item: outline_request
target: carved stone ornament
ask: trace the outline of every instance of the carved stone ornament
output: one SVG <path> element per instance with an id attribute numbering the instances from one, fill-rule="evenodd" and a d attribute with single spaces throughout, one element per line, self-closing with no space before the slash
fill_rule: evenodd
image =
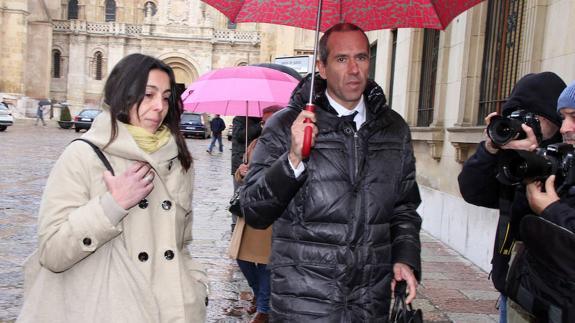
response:
<path id="1" fill-rule="evenodd" d="M 168 20 L 171 22 L 182 23 L 186 22 L 189 16 L 189 12 L 190 8 L 189 0 L 169 0 L 168 5 Z"/>

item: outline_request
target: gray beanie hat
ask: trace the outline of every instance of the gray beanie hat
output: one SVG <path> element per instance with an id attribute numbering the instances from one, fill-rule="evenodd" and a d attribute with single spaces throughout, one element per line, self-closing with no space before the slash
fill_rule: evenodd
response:
<path id="1" fill-rule="evenodd" d="M 563 90 L 559 97 L 557 107 L 557 111 L 559 111 L 564 108 L 574 108 L 575 110 L 575 81 L 572 83 L 567 87 Z"/>

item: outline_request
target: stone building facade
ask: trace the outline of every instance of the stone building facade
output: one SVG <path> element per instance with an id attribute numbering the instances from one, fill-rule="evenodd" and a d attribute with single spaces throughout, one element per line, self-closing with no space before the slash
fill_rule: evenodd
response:
<path id="1" fill-rule="evenodd" d="M 467 204 L 460 196 L 457 177 L 465 160 L 472 154 L 483 137 L 483 119 L 489 112 L 498 110 L 509 94 L 514 83 L 526 74 L 547 71 L 555 72 L 568 84 L 575 80 L 575 13 L 575 0 L 487 0 L 457 17 L 444 31 L 414 29 L 384 30 L 368 33 L 372 46 L 372 55 L 375 59 L 374 78 L 383 88 L 393 108 L 405 117 L 411 128 L 417 163 L 417 178 L 420 185 L 423 202 L 419 210 L 423 218 L 423 228 L 487 271 L 490 267 L 491 253 L 498 215 L 496 211 Z"/>
<path id="2" fill-rule="evenodd" d="M 174 68 L 177 82 L 182 90 L 204 73 L 216 68 L 272 62 L 277 56 L 291 56 L 299 52 L 311 52 L 313 48 L 313 32 L 292 28 L 252 24 L 231 25 L 226 17 L 199 0 L 0 0 L 0 17 L 3 28 L 0 41 L 0 46 L 10 46 L 0 58 L 0 93 L 29 114 L 34 109 L 36 100 L 47 98 L 60 102 L 65 101 L 76 111 L 87 105 L 98 105 L 107 75 L 118 61 L 126 55 L 137 52 L 157 57 Z"/>

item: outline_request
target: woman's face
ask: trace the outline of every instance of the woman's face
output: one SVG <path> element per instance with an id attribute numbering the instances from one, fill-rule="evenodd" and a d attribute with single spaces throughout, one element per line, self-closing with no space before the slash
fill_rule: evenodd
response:
<path id="1" fill-rule="evenodd" d="M 154 69 L 149 72 L 144 98 L 140 105 L 139 110 L 136 103 L 130 110 L 130 123 L 131 125 L 140 127 L 151 133 L 155 133 L 162 123 L 168 112 L 169 106 L 169 98 L 171 94 L 169 77 L 167 73 L 158 69 Z"/>

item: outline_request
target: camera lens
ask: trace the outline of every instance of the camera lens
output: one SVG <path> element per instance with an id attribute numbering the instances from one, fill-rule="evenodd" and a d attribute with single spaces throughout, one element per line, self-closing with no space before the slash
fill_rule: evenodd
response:
<path id="1" fill-rule="evenodd" d="M 487 133 L 489 137 L 490 137 L 494 144 L 501 146 L 519 137 L 524 133 L 521 127 L 521 122 L 514 119 L 505 118 L 497 117 L 498 118 L 493 117 L 487 129 Z"/>

